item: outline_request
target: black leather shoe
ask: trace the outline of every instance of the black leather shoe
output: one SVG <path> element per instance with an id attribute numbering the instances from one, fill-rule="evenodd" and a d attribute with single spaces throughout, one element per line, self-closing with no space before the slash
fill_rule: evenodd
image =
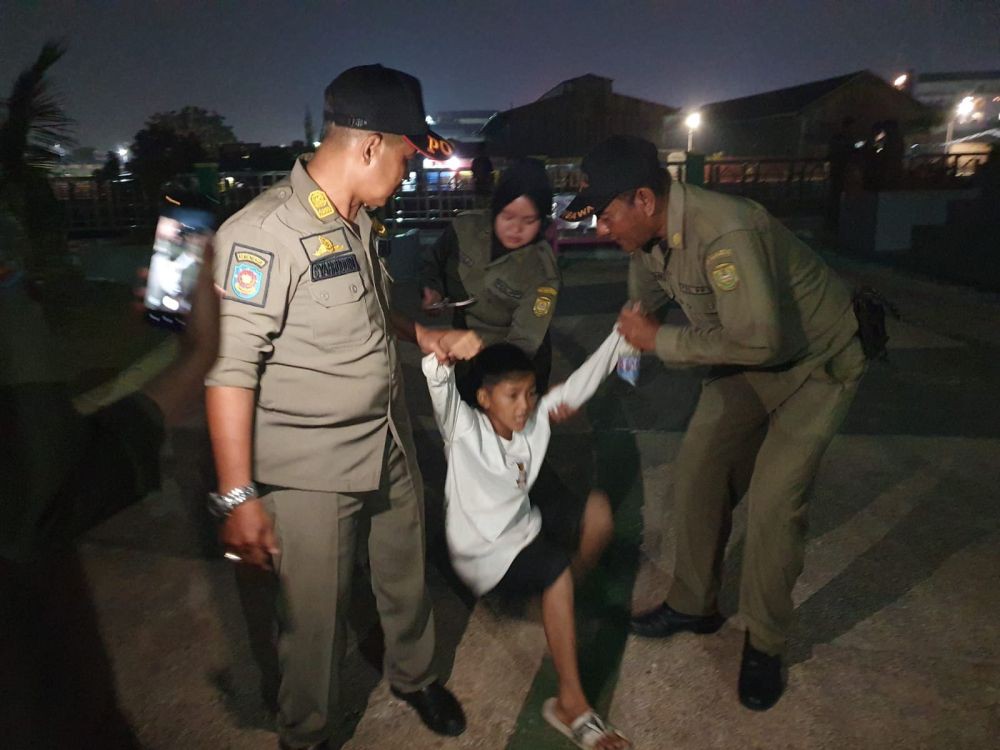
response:
<path id="1" fill-rule="evenodd" d="M 466 727 L 466 719 L 461 706 L 453 694 L 437 680 L 421 690 L 412 692 L 401 692 L 394 687 L 390 688 L 393 695 L 409 704 L 418 714 L 425 725 L 435 733 L 448 736 L 457 736 L 463 733 Z"/>
<path id="2" fill-rule="evenodd" d="M 745 640 L 738 684 L 739 701 L 748 709 L 756 711 L 766 711 L 777 703 L 784 691 L 782 672 L 782 661 L 780 656 L 772 656 L 758 650 L 751 645 L 748 632 Z"/>
<path id="3" fill-rule="evenodd" d="M 691 632 L 697 634 L 708 634 L 717 632 L 725 622 L 725 618 L 719 613 L 701 616 L 683 614 L 671 608 L 666 602 L 645 613 L 630 618 L 630 629 L 632 633 L 645 637 L 666 638 L 680 632 Z"/>

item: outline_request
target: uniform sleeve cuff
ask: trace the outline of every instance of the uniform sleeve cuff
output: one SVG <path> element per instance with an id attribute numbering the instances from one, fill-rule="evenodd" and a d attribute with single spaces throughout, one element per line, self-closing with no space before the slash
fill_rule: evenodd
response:
<path id="1" fill-rule="evenodd" d="M 255 364 L 246 362 L 228 357 L 219 357 L 206 377 L 205 382 L 206 387 L 234 387 L 252 389 L 256 389 L 259 380 L 258 369 Z"/>
<path id="2" fill-rule="evenodd" d="M 429 382 L 436 385 L 447 382 L 451 375 L 453 368 L 439 363 L 435 354 L 431 353 L 423 357 L 421 364 L 423 373 Z"/>

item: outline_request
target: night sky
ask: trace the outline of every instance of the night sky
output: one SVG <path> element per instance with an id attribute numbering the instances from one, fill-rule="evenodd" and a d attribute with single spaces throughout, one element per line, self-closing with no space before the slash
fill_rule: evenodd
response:
<path id="1" fill-rule="evenodd" d="M 130 140 L 149 114 L 193 104 L 223 113 L 239 139 L 274 144 L 302 138 L 304 110 L 309 106 L 317 123 L 321 119 L 323 87 L 344 67 L 376 61 L 411 72 L 423 81 L 428 110 L 504 108 L 529 102 L 562 80 L 589 72 L 614 79 L 615 91 L 675 106 L 688 107 L 868 68 L 886 77 L 910 67 L 921 72 L 1000 69 L 1000 3 L 995 0 L 797 0 L 732 0 L 725 2 L 546 2 L 539 0 L 497 0 L 493 2 L 220 1 L 146 0 L 75 2 L 68 0 L 0 0 L 0 97 L 6 96 L 17 72 L 33 60 L 44 40 L 59 36 L 69 42 L 69 54 L 56 66 L 54 78 L 68 113 L 77 120 L 78 143 L 103 149 Z"/>

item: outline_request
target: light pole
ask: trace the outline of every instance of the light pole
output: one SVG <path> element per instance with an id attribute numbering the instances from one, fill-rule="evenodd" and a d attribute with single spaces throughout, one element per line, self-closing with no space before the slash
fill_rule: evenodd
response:
<path id="1" fill-rule="evenodd" d="M 956 107 L 954 112 L 949 119 L 946 136 L 946 148 L 950 147 L 953 136 L 954 124 L 956 118 L 965 118 L 972 114 L 975 109 L 975 99 L 971 96 L 965 96 Z"/>
<path id="2" fill-rule="evenodd" d="M 701 113 L 696 111 L 688 115 L 685 120 L 685 124 L 688 129 L 687 151 L 691 153 L 693 146 L 693 137 L 694 131 L 700 127 L 701 121 Z"/>

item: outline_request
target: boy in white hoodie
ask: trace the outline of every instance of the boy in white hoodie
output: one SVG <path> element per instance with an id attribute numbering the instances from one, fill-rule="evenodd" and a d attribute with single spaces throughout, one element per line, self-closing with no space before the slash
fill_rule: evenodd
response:
<path id="1" fill-rule="evenodd" d="M 593 489 L 584 502 L 562 492 L 528 497 L 539 474 L 551 435 L 549 412 L 564 405 L 574 410 L 587 401 L 614 367 L 627 346 L 616 329 L 570 378 L 540 398 L 535 393 L 534 366 L 518 347 L 503 342 L 486 348 L 474 359 L 472 372 L 478 409 L 474 409 L 460 399 L 452 367 L 428 355 L 422 364 L 448 460 L 446 484 L 446 534 L 454 570 L 478 597 L 495 589 L 508 595 L 541 595 L 543 625 L 559 683 L 559 695 L 546 701 L 542 711 L 547 722 L 585 749 L 620 750 L 632 746 L 627 739 L 607 723 L 589 705 L 580 682 L 576 650 L 573 567 L 581 571 L 595 565 L 612 536 L 612 516 L 607 494 Z"/>

